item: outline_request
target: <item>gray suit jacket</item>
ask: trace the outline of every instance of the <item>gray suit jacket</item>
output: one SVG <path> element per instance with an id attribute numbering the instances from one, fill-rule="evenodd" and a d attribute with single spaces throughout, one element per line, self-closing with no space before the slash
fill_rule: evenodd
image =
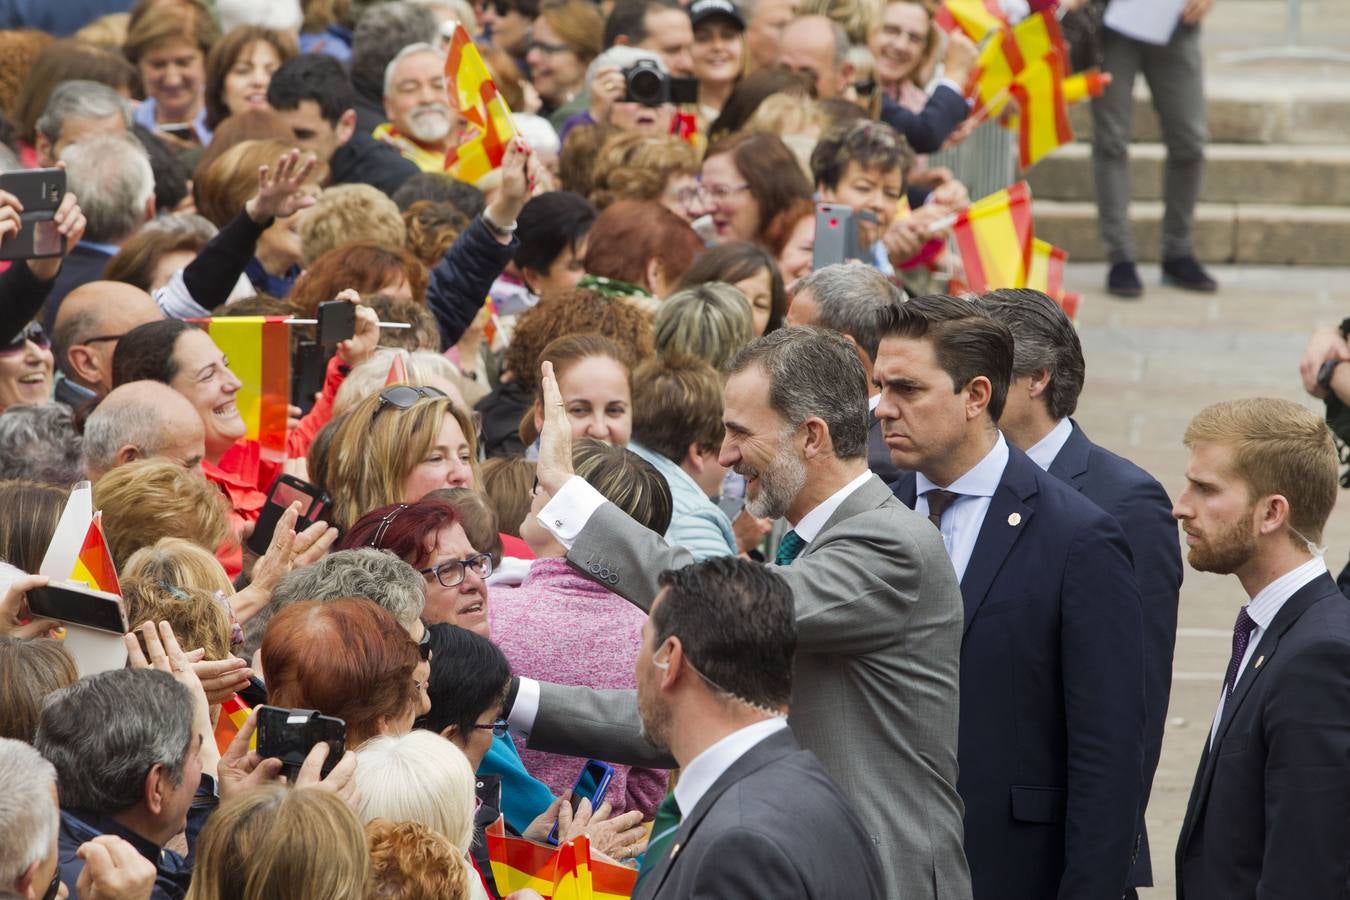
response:
<path id="1" fill-rule="evenodd" d="M 858 900 L 884 898 L 880 863 L 860 821 L 813 754 L 800 748 L 790 732 L 783 729 L 754 746 L 724 772 L 683 819 L 669 853 L 644 880 L 634 900 L 673 900 L 763 897 L 778 900 Z"/>
<path id="2" fill-rule="evenodd" d="M 886 897 L 969 899 L 969 875 L 962 846 L 963 805 L 956 790 L 959 651 L 964 615 L 959 585 L 938 532 L 925 518 L 906 508 L 876 476 L 848 497 L 795 562 L 779 570 L 792 588 L 797 611 L 798 639 L 790 723 L 801 745 L 815 753 L 858 813 L 882 860 Z M 664 759 L 641 740 L 632 692 L 601 692 L 544 685 L 529 747 L 632 764 L 660 765 Z M 658 591 L 658 573 L 690 564 L 693 560 L 607 503 L 593 515 L 567 557 L 575 565 L 646 611 Z"/>

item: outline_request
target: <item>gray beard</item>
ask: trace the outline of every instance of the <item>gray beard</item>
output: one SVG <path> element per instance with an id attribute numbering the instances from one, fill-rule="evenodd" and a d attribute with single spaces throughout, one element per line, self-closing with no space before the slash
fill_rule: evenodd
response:
<path id="1" fill-rule="evenodd" d="M 746 510 L 755 518 L 777 518 L 783 516 L 806 483 L 807 475 L 804 463 L 797 455 L 790 442 L 785 441 L 779 453 L 759 474 L 759 491 L 755 497 L 747 499 Z"/>

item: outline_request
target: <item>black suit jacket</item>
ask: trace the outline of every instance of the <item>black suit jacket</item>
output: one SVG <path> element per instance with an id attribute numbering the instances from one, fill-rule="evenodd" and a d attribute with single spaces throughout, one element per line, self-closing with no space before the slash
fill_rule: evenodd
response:
<path id="1" fill-rule="evenodd" d="M 1171 514 L 1172 503 L 1161 484 L 1139 466 L 1091 442 L 1075 422 L 1072 434 L 1049 467 L 1049 472 L 1072 486 L 1119 522 L 1129 544 L 1140 594 L 1143 626 L 1146 718 L 1145 725 L 1144 793 L 1139 816 L 1140 848 L 1132 876 L 1133 886 L 1152 886 L 1152 868 L 1144 815 L 1160 753 L 1169 698 L 1177 622 L 1179 592 L 1183 576 L 1178 527 Z"/>
<path id="2" fill-rule="evenodd" d="M 923 110 L 916 114 L 887 97 L 883 96 L 879 118 L 904 135 L 916 153 L 931 153 L 941 149 L 943 143 L 951 133 L 968 115 L 969 107 L 964 97 L 946 85 L 940 85 L 929 98 Z"/>
<path id="3" fill-rule="evenodd" d="M 812 753 L 801 749 L 790 731 L 783 729 L 762 740 L 729 767 L 684 818 L 667 855 L 644 880 L 634 900 L 685 900 L 689 898 L 739 900 L 753 897 L 810 900 L 884 898 L 879 859 L 863 825 Z"/>
<path id="4" fill-rule="evenodd" d="M 1211 746 L 1207 738 L 1177 845 L 1177 900 L 1234 900 L 1238 898 L 1298 898 L 1304 900 L 1350 896 L 1350 690 L 1350 603 L 1327 574 L 1301 588 L 1285 603 L 1262 636 L 1225 707 Z"/>
<path id="5" fill-rule="evenodd" d="M 102 280 L 104 270 L 112 256 L 101 250 L 80 244 L 70 249 L 63 261 L 54 283 L 43 305 L 42 320 L 43 327 L 49 335 L 53 334 L 56 315 L 60 305 L 66 295 L 78 287 L 90 282 Z"/>
<path id="6" fill-rule="evenodd" d="M 1127 542 L 1116 520 L 1010 445 L 1008 463 L 987 511 L 961 585 L 967 618 L 962 646 L 958 787 L 966 806 L 965 838 L 974 896 L 1009 900 L 1120 896 L 1127 887 L 1135 850 L 1145 744 L 1143 646 L 1140 603 Z M 917 496 L 914 474 L 895 483 L 895 495 L 913 507 Z"/>

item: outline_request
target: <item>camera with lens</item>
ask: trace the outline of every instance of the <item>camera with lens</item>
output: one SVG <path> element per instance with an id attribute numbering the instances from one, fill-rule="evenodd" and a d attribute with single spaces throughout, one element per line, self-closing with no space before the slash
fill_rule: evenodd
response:
<path id="1" fill-rule="evenodd" d="M 645 106 L 654 107 L 669 103 L 682 104 L 697 102 L 697 80 L 690 78 L 674 78 L 662 71 L 654 60 L 641 60 L 623 71 L 625 82 L 625 101 L 638 103 Z"/>

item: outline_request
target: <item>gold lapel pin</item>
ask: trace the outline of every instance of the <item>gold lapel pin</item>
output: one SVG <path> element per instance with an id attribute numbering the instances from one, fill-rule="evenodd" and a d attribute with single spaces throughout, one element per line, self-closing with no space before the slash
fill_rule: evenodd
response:
<path id="1" fill-rule="evenodd" d="M 1013 512 L 1008 517 L 1007 521 L 1010 526 L 1015 526 L 1019 525 L 1022 519 L 1021 515 L 1017 512 Z"/>
<path id="2" fill-rule="evenodd" d="M 1255 661 L 1254 665 L 1254 669 L 1259 669 L 1264 661 L 1264 654 Z"/>
<path id="3" fill-rule="evenodd" d="M 678 843 L 675 843 L 672 847 L 670 857 L 673 860 L 678 854 L 682 846 Z"/>

